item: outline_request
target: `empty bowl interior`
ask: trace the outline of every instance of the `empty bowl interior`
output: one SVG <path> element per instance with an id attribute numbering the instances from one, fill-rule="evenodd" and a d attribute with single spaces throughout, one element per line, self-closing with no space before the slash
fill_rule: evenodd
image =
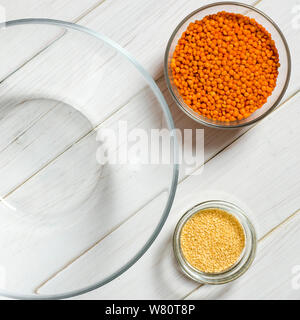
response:
<path id="1" fill-rule="evenodd" d="M 173 129 L 173 124 L 166 103 L 151 77 L 122 49 L 108 39 L 85 28 L 63 22 L 46 20 L 20 20 L 1 25 L 0 40 L 2 44 L 0 76 L 0 197 L 0 294 L 16 297 L 66 297 L 93 289 L 108 282 L 129 268 L 148 248 L 159 232 L 168 214 L 174 195 L 177 179 L 177 167 L 174 163 L 175 145 L 169 149 L 170 161 L 165 163 L 148 161 L 149 154 L 141 152 L 136 143 L 144 137 L 147 141 L 152 129 Z"/>

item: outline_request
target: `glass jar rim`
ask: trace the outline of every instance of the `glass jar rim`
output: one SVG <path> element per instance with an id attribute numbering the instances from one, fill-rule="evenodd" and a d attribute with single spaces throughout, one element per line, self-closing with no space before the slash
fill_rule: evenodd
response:
<path id="1" fill-rule="evenodd" d="M 190 278 L 197 282 L 204 284 L 222 284 L 233 281 L 246 272 L 252 263 L 255 257 L 257 239 L 255 230 L 253 225 L 241 208 L 230 202 L 222 200 L 209 200 L 197 204 L 185 212 L 179 220 L 175 228 L 173 236 L 173 248 L 175 257 L 182 272 Z M 192 216 L 206 209 L 218 209 L 226 211 L 237 219 L 241 225 L 245 234 L 245 246 L 239 258 L 230 268 L 218 273 L 207 273 L 199 270 L 189 264 L 185 258 L 181 249 L 180 237 L 182 229 L 185 224 Z"/>
<path id="2" fill-rule="evenodd" d="M 254 6 L 247 4 L 234 1 L 221 1 L 205 5 L 193 11 L 184 18 L 176 27 L 170 37 L 165 50 L 164 59 L 164 73 L 168 89 L 177 106 L 188 116 L 195 121 L 205 126 L 220 129 L 232 129 L 245 127 L 254 124 L 263 119 L 273 111 L 279 104 L 287 90 L 290 81 L 292 64 L 290 51 L 288 43 L 283 33 L 277 24 L 264 12 Z M 239 7 L 251 10 L 261 16 L 273 26 L 278 33 L 284 45 L 285 52 L 287 57 L 287 72 L 283 87 L 281 92 L 274 104 L 265 112 L 256 118 L 248 122 L 226 125 L 222 123 L 215 123 L 207 121 L 207 119 L 196 117 L 180 100 L 177 96 L 171 82 L 172 76 L 169 71 L 169 67 L 170 61 L 169 56 L 171 52 L 172 44 L 181 27 L 188 21 L 197 14 L 207 9 L 213 8 L 220 6 L 222 7 L 233 6 Z"/>

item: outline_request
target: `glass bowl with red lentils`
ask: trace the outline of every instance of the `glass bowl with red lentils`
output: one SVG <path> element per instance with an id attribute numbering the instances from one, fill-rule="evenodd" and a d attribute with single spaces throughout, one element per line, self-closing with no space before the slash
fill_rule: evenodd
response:
<path id="1" fill-rule="evenodd" d="M 278 105 L 286 90 L 289 82 L 291 69 L 291 58 L 287 42 L 283 34 L 274 21 L 261 11 L 252 6 L 235 2 L 217 2 L 203 7 L 193 12 L 181 21 L 172 34 L 168 42 L 165 54 L 164 69 L 168 88 L 176 103 L 188 116 L 200 123 L 208 126 L 220 128 L 237 128 L 252 124 L 265 117 Z"/>

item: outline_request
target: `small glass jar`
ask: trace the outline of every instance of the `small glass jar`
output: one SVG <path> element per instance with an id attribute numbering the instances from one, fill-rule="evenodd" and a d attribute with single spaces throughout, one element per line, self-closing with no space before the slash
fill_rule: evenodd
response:
<path id="1" fill-rule="evenodd" d="M 176 226 L 173 238 L 173 247 L 175 255 L 182 272 L 192 279 L 200 283 L 207 284 L 223 284 L 232 281 L 236 279 L 246 272 L 252 263 L 255 257 L 257 240 L 255 229 L 243 211 L 238 207 L 230 202 L 218 200 L 211 200 L 196 205 L 187 211 L 180 219 Z M 245 246 L 239 258 L 233 266 L 226 270 L 219 273 L 206 273 L 199 270 L 192 266 L 184 257 L 181 247 L 181 232 L 186 222 L 195 214 L 204 209 L 218 209 L 226 211 L 237 219 L 243 228 L 245 236 Z"/>

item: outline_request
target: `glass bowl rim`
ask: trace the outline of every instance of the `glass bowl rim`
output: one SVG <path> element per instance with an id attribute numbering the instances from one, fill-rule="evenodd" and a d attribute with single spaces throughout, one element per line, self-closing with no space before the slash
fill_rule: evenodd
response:
<path id="1" fill-rule="evenodd" d="M 195 281 L 202 284 L 208 284 L 217 285 L 227 283 L 237 279 L 241 276 L 248 270 L 255 258 L 257 246 L 257 237 L 255 228 L 243 209 L 231 202 L 226 200 L 217 200 L 213 199 L 211 200 L 207 200 L 196 204 L 184 212 L 178 221 L 174 230 L 173 237 L 173 251 L 178 265 L 180 269 L 186 276 Z M 188 263 L 183 254 L 180 244 L 180 238 L 183 227 L 191 217 L 199 212 L 211 208 L 215 208 L 224 210 L 230 214 L 238 220 L 242 227 L 244 232 L 246 241 L 244 249 L 239 258 L 230 268 L 218 273 L 207 273 L 198 270 Z M 228 207 L 233 208 L 233 210 L 228 210 Z M 247 232 L 249 233 L 247 241 Z M 249 252 L 246 254 L 247 248 Z"/>
<path id="2" fill-rule="evenodd" d="M 251 125 L 261 120 L 271 113 L 279 104 L 287 89 L 290 80 L 291 72 L 291 56 L 288 44 L 286 39 L 284 35 L 278 25 L 267 15 L 262 11 L 251 5 L 233 1 L 222 1 L 218 2 L 215 2 L 201 7 L 193 11 L 184 18 L 177 26 L 171 35 L 169 39 L 165 50 L 164 61 L 164 73 L 168 89 L 172 97 L 175 101 L 177 106 L 186 114 L 192 119 L 199 123 L 209 127 L 223 129 L 232 129 L 239 128 Z M 261 115 L 254 119 L 246 123 L 229 125 L 225 125 L 209 122 L 199 118 L 193 115 L 188 109 L 184 107 L 178 99 L 173 90 L 172 85 L 170 81 L 168 69 L 169 69 L 168 63 L 171 46 L 177 33 L 184 23 L 185 23 L 197 13 L 209 8 L 221 5 L 231 5 L 243 7 L 254 11 L 262 16 L 271 23 L 278 33 L 283 42 L 287 56 L 287 74 L 284 86 L 280 94 L 277 99 L 270 108 Z"/>
<path id="3" fill-rule="evenodd" d="M 86 293 L 99 288 L 110 282 L 121 275 L 136 263 L 147 251 L 156 239 L 164 225 L 169 215 L 174 199 L 177 187 L 179 173 L 178 154 L 178 143 L 176 138 L 174 121 L 167 103 L 161 91 L 148 71 L 125 49 L 117 43 L 106 36 L 98 32 L 84 26 L 74 23 L 61 20 L 41 18 L 27 18 L 5 21 L 0 24 L 0 30 L 6 27 L 10 27 L 22 25 L 49 25 L 61 27 L 78 31 L 84 33 L 102 41 L 118 52 L 132 64 L 138 70 L 145 80 L 146 84 L 150 87 L 158 102 L 163 112 L 168 128 L 171 132 L 171 136 L 173 143 L 171 148 L 174 158 L 172 165 L 172 175 L 168 198 L 164 206 L 161 217 L 150 237 L 133 257 L 124 265 L 112 274 L 94 284 L 78 289 L 56 294 L 24 294 L 16 293 L 6 290 L 0 289 L 0 295 L 10 298 L 17 299 L 37 299 L 41 300 L 48 299 L 65 299 Z"/>

